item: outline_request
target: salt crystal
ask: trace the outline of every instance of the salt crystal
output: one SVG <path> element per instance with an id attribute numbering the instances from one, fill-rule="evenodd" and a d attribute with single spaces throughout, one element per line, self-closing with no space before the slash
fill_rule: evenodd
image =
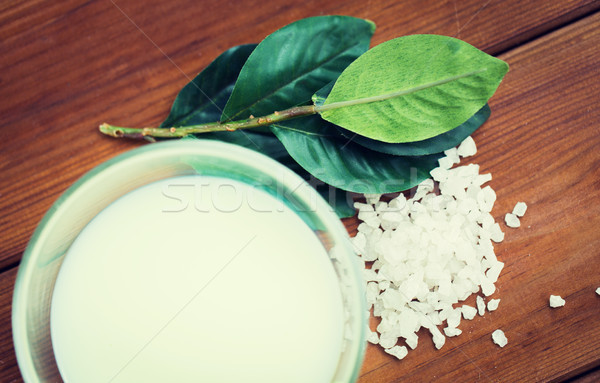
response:
<path id="1" fill-rule="evenodd" d="M 564 306 L 566 302 L 561 296 L 555 295 L 550 295 L 549 302 L 550 307 L 555 308 Z"/>
<path id="2" fill-rule="evenodd" d="M 486 186 L 478 192 L 477 197 L 476 197 L 479 207 L 482 212 L 487 213 L 491 212 L 493 206 L 496 199 L 496 195 L 492 188 L 488 186 Z"/>
<path id="3" fill-rule="evenodd" d="M 450 169 L 453 166 L 454 162 L 451 158 L 445 156 L 438 159 L 438 163 L 440 168 L 446 169 Z"/>
<path id="4" fill-rule="evenodd" d="M 363 233 L 366 235 L 370 235 L 374 229 L 370 226 L 363 222 L 362 222 L 358 225 L 357 230 L 359 233 Z"/>
<path id="5" fill-rule="evenodd" d="M 431 179 L 427 179 L 418 185 L 416 192 L 412 199 L 415 201 L 421 200 L 424 197 L 432 190 L 433 190 L 433 180 Z"/>
<path id="6" fill-rule="evenodd" d="M 399 223 L 402 221 L 404 216 L 400 213 L 396 211 L 384 211 L 380 216 L 381 226 L 383 230 L 393 230 L 397 228 Z"/>
<path id="7" fill-rule="evenodd" d="M 366 297 L 367 303 L 372 304 L 376 302 L 378 295 L 379 297 L 380 290 L 378 284 L 375 282 L 371 282 L 367 283 L 366 293 Z"/>
<path id="8" fill-rule="evenodd" d="M 599 287 L 595 290 L 598 295 L 600 295 L 600 287 Z"/>
<path id="9" fill-rule="evenodd" d="M 380 213 L 381 213 L 388 210 L 388 203 L 384 201 L 378 201 L 373 205 L 374 207 L 375 212 Z"/>
<path id="10" fill-rule="evenodd" d="M 396 345 L 398 338 L 392 334 L 388 332 L 384 332 L 380 335 L 379 339 L 379 343 L 383 348 L 387 349 L 392 347 Z"/>
<path id="11" fill-rule="evenodd" d="M 364 194 L 365 198 L 368 204 L 374 205 L 375 204 L 380 201 L 381 195 L 379 194 Z"/>
<path id="12" fill-rule="evenodd" d="M 480 281 L 481 288 L 482 292 L 486 297 L 492 295 L 495 291 L 495 286 L 493 282 L 488 278 L 484 275 L 482 275 Z M 482 315 L 484 314 L 479 314 Z"/>
<path id="13" fill-rule="evenodd" d="M 386 349 L 385 348 L 385 352 L 389 354 L 394 356 L 399 359 L 402 359 L 407 356 L 408 352 L 407 348 L 404 346 L 394 346 L 394 347 Z"/>
<path id="14" fill-rule="evenodd" d="M 355 236 L 351 238 L 351 242 L 353 246 L 355 251 L 359 254 L 363 253 L 367 243 L 367 238 L 365 234 L 361 232 L 358 232 Z"/>
<path id="15" fill-rule="evenodd" d="M 515 214 L 509 213 L 508 212 L 505 216 L 505 221 L 507 225 L 508 226 L 512 228 L 516 228 L 520 226 L 520 221 L 518 217 Z"/>
<path id="16" fill-rule="evenodd" d="M 484 300 L 481 296 L 478 295 L 476 298 L 476 301 L 478 313 L 481 316 L 483 316 L 485 312 L 485 308 L 486 306 Z"/>
<path id="17" fill-rule="evenodd" d="M 363 274 L 364 280 L 368 282 L 373 281 L 379 281 L 381 278 L 375 270 L 371 268 L 372 269 L 363 269 Z"/>
<path id="18" fill-rule="evenodd" d="M 412 332 L 408 334 L 403 334 L 403 336 L 405 339 L 406 344 L 412 349 L 414 350 L 417 347 L 418 343 L 418 337 L 416 333 Z"/>
<path id="19" fill-rule="evenodd" d="M 460 335 L 462 332 L 463 331 L 457 328 L 447 327 L 445 329 L 444 327 L 444 332 L 447 337 L 451 337 Z"/>
<path id="20" fill-rule="evenodd" d="M 452 149 L 445 150 L 444 153 L 447 158 L 453 162 L 453 164 L 457 164 L 461 161 L 460 160 L 457 148 L 450 148 Z"/>
<path id="21" fill-rule="evenodd" d="M 438 182 L 442 182 L 447 180 L 449 173 L 447 168 L 442 167 L 438 167 L 433 169 L 430 173 L 433 179 Z"/>
<path id="22" fill-rule="evenodd" d="M 370 204 L 367 204 L 358 202 L 354 202 L 354 208 L 358 210 L 359 212 L 364 211 L 368 211 L 372 212 L 374 211 L 374 207 Z"/>
<path id="23" fill-rule="evenodd" d="M 491 174 L 479 174 L 479 165 L 454 166 L 463 157 L 475 154 L 476 146 L 470 137 L 457 148 L 447 150 L 439 161 L 439 166 L 431 171 L 432 178 L 421 182 L 410 199 L 401 193 L 387 203 L 381 200 L 381 195 L 365 195 L 367 203 L 355 203 L 359 219 L 358 234 L 352 242 L 363 263 L 370 262 L 370 268 L 364 271 L 368 307 L 380 320 L 375 333 L 367 335 L 372 343 L 377 342 L 389 353 L 402 359 L 409 350 L 396 344 L 401 337 L 411 349 L 417 348 L 418 340 L 417 332 L 423 327 L 429 330 L 435 347 L 439 349 L 444 345 L 446 336 L 457 336 L 462 332 L 458 327 L 462 318 L 468 320 L 485 313 L 486 303 L 482 296 L 489 296 L 496 291 L 495 285 L 504 265 L 496 259 L 493 242 L 504 241 L 504 234 L 491 212 L 496 200 L 496 194 L 490 186 L 481 186 L 492 179 Z M 477 292 L 476 307 L 465 305 L 453 308 L 457 304 Z M 499 299 L 492 299 L 486 304 L 489 311 L 496 310 Z M 435 179 L 438 183 L 439 194 L 435 192 Z M 512 212 L 521 213 L 522 206 Z"/>
<path id="24" fill-rule="evenodd" d="M 504 262 L 494 261 L 491 266 L 486 272 L 486 276 L 493 284 L 497 281 L 502 269 L 503 269 L 504 265 Z"/>
<path id="25" fill-rule="evenodd" d="M 448 316 L 447 322 L 447 326 L 452 328 L 456 328 L 460 324 L 461 314 L 461 310 L 459 309 L 455 309 L 451 311 L 451 312 Z"/>
<path id="26" fill-rule="evenodd" d="M 458 146 L 457 151 L 458 155 L 462 157 L 466 157 L 474 155 L 477 151 L 475 143 L 472 137 L 470 136 L 469 136 Z"/>
<path id="27" fill-rule="evenodd" d="M 499 224 L 498 223 L 494 223 L 491 228 L 490 231 L 490 237 L 494 242 L 498 243 L 503 241 L 505 236 L 505 235 L 502 231 Z"/>
<path id="28" fill-rule="evenodd" d="M 477 313 L 477 309 L 474 307 L 468 305 L 464 305 L 461 307 L 461 311 L 464 319 L 468 320 L 472 320 L 475 316 Z"/>
<path id="29" fill-rule="evenodd" d="M 379 344 L 379 336 L 377 332 L 369 331 L 368 330 L 367 341 L 373 344 Z"/>
<path id="30" fill-rule="evenodd" d="M 494 311 L 498 308 L 500 300 L 501 299 L 492 299 L 488 302 L 487 307 L 488 311 Z"/>
<path id="31" fill-rule="evenodd" d="M 439 330 L 435 325 L 429 324 L 424 324 L 425 325 L 422 327 L 426 327 L 430 332 L 431 333 L 433 342 L 436 349 L 440 349 L 445 343 L 445 337 Z"/>
<path id="32" fill-rule="evenodd" d="M 474 185 L 480 186 L 487 182 L 491 181 L 492 180 L 492 176 L 491 173 L 488 173 L 484 174 L 478 174 L 473 182 Z"/>
<path id="33" fill-rule="evenodd" d="M 492 338 L 494 343 L 501 347 L 504 347 L 507 343 L 508 341 L 503 331 L 499 329 L 496 329 L 492 334 Z"/>
<path id="34" fill-rule="evenodd" d="M 393 211 L 403 211 L 406 206 L 406 198 L 403 194 L 399 194 L 399 195 L 391 200 L 388 204 L 388 209 L 392 210 Z"/>
<path id="35" fill-rule="evenodd" d="M 515 206 L 512 213 L 517 216 L 520 217 L 522 217 L 525 213 L 527 209 L 527 207 L 526 203 L 522 202 L 518 202 Z"/>

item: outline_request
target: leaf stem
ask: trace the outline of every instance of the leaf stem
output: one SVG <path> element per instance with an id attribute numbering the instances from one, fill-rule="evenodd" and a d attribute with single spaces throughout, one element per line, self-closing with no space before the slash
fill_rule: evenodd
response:
<path id="1" fill-rule="evenodd" d="M 104 134 L 118 138 L 148 139 L 157 138 L 178 138 L 193 134 L 226 131 L 234 131 L 240 129 L 246 129 L 269 125 L 294 118 L 320 113 L 330 110 L 351 106 L 377 102 L 413 93 L 425 89 L 443 84 L 480 73 L 487 69 L 482 69 L 450 77 L 421 85 L 408 89 L 380 95 L 351 100 L 335 102 L 319 106 L 315 105 L 299 106 L 281 111 L 277 111 L 269 115 L 261 117 L 251 116 L 247 119 L 223 123 L 217 122 L 195 125 L 165 128 L 150 127 L 140 128 L 132 128 L 115 126 L 105 123 L 99 126 L 99 130 Z"/>
<path id="2" fill-rule="evenodd" d="M 311 115 L 317 113 L 314 105 L 294 107 L 281 111 L 277 111 L 269 115 L 260 117 L 255 117 L 251 116 L 247 119 L 229 122 L 225 123 L 217 122 L 195 125 L 165 128 L 150 127 L 138 128 L 120 127 L 104 123 L 99 126 L 99 129 L 103 134 L 118 138 L 146 139 L 150 137 L 163 138 L 178 138 L 193 134 L 212 132 L 229 131 L 234 131 L 240 129 L 245 129 L 268 125 L 298 117 Z"/>

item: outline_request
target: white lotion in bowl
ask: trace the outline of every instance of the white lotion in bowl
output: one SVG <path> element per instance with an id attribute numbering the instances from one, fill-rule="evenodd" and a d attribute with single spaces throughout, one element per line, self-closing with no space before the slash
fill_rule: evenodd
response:
<path id="1" fill-rule="evenodd" d="M 119 382 L 330 382 L 341 355 L 344 320 L 339 282 L 327 253 L 314 231 L 305 224 L 294 211 L 272 195 L 240 182 L 218 177 L 181 176 L 166 179 L 138 188 L 115 201 L 94 218 L 83 230 L 69 249 L 58 275 L 51 307 L 51 332 L 54 351 L 62 377 L 68 383 Z"/>

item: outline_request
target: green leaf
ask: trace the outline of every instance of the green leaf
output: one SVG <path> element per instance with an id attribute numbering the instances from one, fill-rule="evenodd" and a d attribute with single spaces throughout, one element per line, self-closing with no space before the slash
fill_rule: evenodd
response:
<path id="1" fill-rule="evenodd" d="M 394 143 L 420 141 L 439 135 L 460 125 L 484 106 L 497 88 L 508 69 L 508 65 L 502 60 L 495 58 L 460 40 L 450 37 L 434 35 L 413 35 L 394 39 L 376 46 L 357 59 L 339 77 L 320 111 L 323 118 L 348 130 L 375 140 Z"/>
<path id="2" fill-rule="evenodd" d="M 185 126 L 218 121 L 244 64 L 258 44 L 248 44 L 234 47 L 227 50 L 218 57 L 179 92 L 173 104 L 169 115 L 159 127 L 163 128 Z M 201 134 L 197 138 L 208 139 L 214 139 L 240 145 L 260 152 L 290 166 L 295 164 L 279 140 L 273 134 L 264 134 L 251 131 L 238 130 L 233 132 L 218 132 Z"/>
<path id="3" fill-rule="evenodd" d="M 164 128 L 191 125 L 217 121 L 221 117 L 221 112 L 230 96 L 236 80 L 245 61 L 256 46 L 256 43 L 234 47 L 224 52 L 180 91 L 174 102 L 169 115 L 160 127 Z M 291 157 L 279 139 L 272 134 L 266 134 L 249 131 L 238 130 L 233 132 L 223 132 L 207 133 L 188 138 L 216 139 L 256 150 L 280 162 L 297 173 L 313 186 L 329 202 L 336 213 L 341 219 L 355 215 L 351 197 L 347 196 L 346 192 L 318 182 L 296 162 Z"/>
<path id="4" fill-rule="evenodd" d="M 235 83 L 244 64 L 258 44 L 248 44 L 234 47 L 227 50 L 218 57 L 179 92 L 172 106 L 170 113 L 166 119 L 159 127 L 163 128 L 185 126 L 218 121 L 225 105 L 230 96 Z"/>
<path id="5" fill-rule="evenodd" d="M 430 176 L 429 172 L 438 165 L 437 161 L 442 154 L 414 157 L 392 156 L 367 149 L 341 136 L 335 127 L 315 115 L 302 119 L 292 120 L 276 125 L 270 126 L 272 130 L 281 141 L 292 157 L 307 171 L 317 178 L 330 185 L 343 190 L 360 193 L 387 193 L 401 191 L 411 188 Z M 303 129 L 310 134 L 302 133 Z"/>
<path id="6" fill-rule="evenodd" d="M 348 131 L 342 132 L 346 137 L 351 139 L 356 143 L 372 150 L 393 155 L 404 156 L 418 156 L 439 153 L 458 145 L 469 136 L 485 122 L 490 117 L 490 109 L 487 104 L 465 122 L 459 126 L 447 132 L 431 138 L 420 141 L 401 143 L 388 143 L 367 138 Z"/>
<path id="7" fill-rule="evenodd" d="M 336 79 L 349 64 L 368 49 L 375 25 L 369 21 L 346 16 L 320 16 L 300 20 L 286 26 L 266 37 L 251 54 L 241 71 L 234 89 L 221 117 L 221 121 L 225 121 L 246 118 L 250 115 L 260 116 L 309 102 L 314 92 L 326 84 Z"/>

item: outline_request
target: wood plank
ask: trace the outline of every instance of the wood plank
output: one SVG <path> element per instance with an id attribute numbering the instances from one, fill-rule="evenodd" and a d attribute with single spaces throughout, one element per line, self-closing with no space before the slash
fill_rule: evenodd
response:
<path id="1" fill-rule="evenodd" d="M 99 163 L 139 144 L 105 138 L 95 131 L 99 123 L 106 121 L 137 126 L 158 124 L 167 114 L 175 94 L 190 78 L 226 48 L 238 44 L 259 41 L 275 29 L 300 18 L 323 14 L 345 14 L 372 19 L 380 26 L 373 43 L 412 33 L 434 33 L 458 36 L 492 53 L 518 43 L 600 7 L 597 1 L 564 0 L 549 6 L 544 2 L 523 2 L 515 0 L 501 2 L 469 0 L 440 2 L 435 0 L 398 2 L 389 0 L 375 4 L 369 1 L 304 1 L 301 7 L 289 0 L 244 4 L 214 0 L 202 2 L 96 2 L 90 1 L 42 2 L 32 1 L 4 2 L 0 16 L 0 31 L 2 52 L 0 97 L 3 101 L 0 106 L 0 167 L 3 177 L 0 187 L 0 269 L 17 262 L 34 228 L 55 199 L 83 173 Z"/>
<path id="2" fill-rule="evenodd" d="M 505 228 L 506 240 L 495 246 L 498 258 L 506 263 L 497 285 L 498 291 L 493 297 L 501 298 L 499 310 L 460 325 L 464 335 L 452 339 L 439 351 L 434 350 L 430 337 L 424 333 L 417 349 L 400 362 L 373 346 L 369 347 L 360 382 L 436 381 L 441 382 L 465 381 L 502 382 L 561 380 L 600 364 L 600 299 L 594 291 L 600 284 L 600 192 L 600 154 L 597 149 L 600 144 L 600 111 L 593 106 L 599 102 L 600 35 L 600 13 L 516 49 L 502 56 L 512 68 L 491 103 L 492 118 L 473 135 L 481 151 L 470 161 L 480 164 L 482 172 L 491 172 L 494 178 L 490 184 L 496 190 L 498 201 L 492 213 L 503 225 L 503 216 L 519 201 L 525 201 L 530 206 L 519 229 Z M 497 328 L 504 330 L 509 342 L 503 350 L 492 343 L 490 334 Z M 557 294 L 566 299 L 566 306 L 558 309 L 548 308 L 549 294 Z"/>
<path id="3" fill-rule="evenodd" d="M 228 46 L 257 41 L 271 31 L 298 18 L 325 13 L 341 13 L 370 18 L 380 25 L 374 43 L 407 33 L 434 33 L 455 35 L 460 28 L 460 37 L 494 54 L 599 8 L 598 1 L 526 2 L 432 1 L 380 2 L 305 1 L 300 8 L 290 1 L 251 3 L 246 7 L 214 0 L 192 7 L 182 2 L 116 2 L 179 67 L 175 67 L 109 2 L 68 2 L 6 2 L 0 5 L 0 45 L 3 54 L 0 79 L 0 173 L 0 268 L 17 262 L 33 229 L 49 206 L 74 180 L 96 164 L 139 144 L 102 138 L 92 131 L 104 120 L 135 125 L 156 124 L 167 114 L 173 96 L 187 81 L 182 72 L 191 77 Z M 498 219 L 520 199 L 531 205 L 521 229 L 507 231 L 507 240 L 497 247 L 497 255 L 508 263 L 498 285 L 502 301 L 498 311 L 461 326 L 465 333 L 437 352 L 424 337 L 418 349 L 399 363 L 376 347 L 369 347 L 361 382 L 435 381 L 534 381 L 559 380 L 597 365 L 600 360 L 599 329 L 593 326 L 600 309 L 593 291 L 598 285 L 598 208 L 598 109 L 598 15 L 503 55 L 512 69 L 492 103 L 492 119 L 474 136 L 481 150 L 474 161 L 493 174 L 499 201 L 494 211 Z M 14 269 L 0 275 L 0 382 L 20 381 L 10 337 L 10 307 Z M 500 326 L 507 334 L 510 344 L 501 350 L 491 343 L 489 333 Z M 566 307 L 551 311 L 546 304 L 549 293 L 559 293 L 568 300 Z M 357 221 L 345 220 L 350 231 Z M 222 23 L 225 14 L 232 22 Z"/>
<path id="4" fill-rule="evenodd" d="M 16 268 L 15 268 L 0 274 L 0 327 L 2 330 L 0 333 L 0 382 L 12 383 L 21 382 L 22 380 L 17 364 L 12 341 L 11 322 L 12 298 L 14 282 L 16 275 Z"/>

